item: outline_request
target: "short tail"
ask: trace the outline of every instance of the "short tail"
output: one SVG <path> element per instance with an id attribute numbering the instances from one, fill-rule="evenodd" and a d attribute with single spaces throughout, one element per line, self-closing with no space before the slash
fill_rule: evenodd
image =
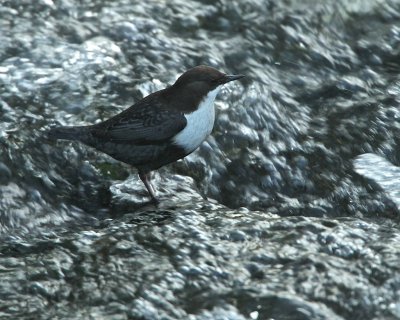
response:
<path id="1" fill-rule="evenodd" d="M 86 127 L 82 126 L 64 126 L 60 127 L 54 127 L 50 129 L 47 131 L 47 135 L 49 139 L 54 139 L 73 140 L 84 140 L 84 138 L 88 135 L 88 131 Z"/>

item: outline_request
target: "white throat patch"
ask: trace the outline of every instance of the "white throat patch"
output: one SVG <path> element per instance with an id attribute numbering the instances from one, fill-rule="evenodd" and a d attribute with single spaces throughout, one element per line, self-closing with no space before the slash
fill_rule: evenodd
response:
<path id="1" fill-rule="evenodd" d="M 184 148 L 185 152 L 190 153 L 194 151 L 207 137 L 211 132 L 213 128 L 215 117 L 214 101 L 216 96 L 220 90 L 222 86 L 218 86 L 217 88 L 209 92 L 203 99 L 200 103 L 199 108 L 195 111 L 189 114 L 184 114 L 187 120 L 187 124 L 185 128 L 179 133 L 178 133 L 174 139 L 175 143 L 181 147 Z"/>

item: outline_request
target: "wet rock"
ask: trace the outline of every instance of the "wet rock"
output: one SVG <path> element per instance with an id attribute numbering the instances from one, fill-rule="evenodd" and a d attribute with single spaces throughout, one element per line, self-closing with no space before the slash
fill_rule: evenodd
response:
<path id="1" fill-rule="evenodd" d="M 2 313 L 4 317 L 46 318 L 241 319 L 309 319 L 398 318 L 398 260 L 398 191 L 396 177 L 400 160 L 398 152 L 398 57 L 399 31 L 396 24 L 400 7 L 394 2 L 369 1 L 360 6 L 354 3 L 324 4 L 247 0 L 143 2 L 95 0 L 79 4 L 69 0 L 32 2 L 7 1 L 1 4 L 0 91 L 0 254 Z M 42 137 L 42 130 L 53 124 L 70 125 L 92 124 L 107 119 L 150 93 L 170 85 L 186 68 L 205 63 L 227 72 L 245 74 L 243 81 L 225 86 L 217 97 L 215 129 L 205 144 L 184 160 L 162 169 L 153 176 L 162 203 L 158 206 L 147 203 L 148 195 L 134 170 L 76 142 L 50 142 Z"/>
<path id="2" fill-rule="evenodd" d="M 11 179 L 12 175 L 11 171 L 4 163 L 0 163 L 0 184 L 6 185 Z"/>

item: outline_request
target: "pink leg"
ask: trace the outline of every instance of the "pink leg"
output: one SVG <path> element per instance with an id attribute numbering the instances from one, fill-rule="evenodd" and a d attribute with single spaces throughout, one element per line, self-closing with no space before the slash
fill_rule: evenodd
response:
<path id="1" fill-rule="evenodd" d="M 139 176 L 141 180 L 144 184 L 152 200 L 152 202 L 157 203 L 159 202 L 155 195 L 155 190 L 151 183 L 150 173 L 139 173 Z"/>

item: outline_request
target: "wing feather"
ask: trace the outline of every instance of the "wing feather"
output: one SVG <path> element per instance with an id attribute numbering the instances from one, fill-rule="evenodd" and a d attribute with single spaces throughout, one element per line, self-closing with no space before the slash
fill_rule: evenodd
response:
<path id="1" fill-rule="evenodd" d="M 186 127 L 187 122 L 183 113 L 178 111 L 171 110 L 167 110 L 164 105 L 155 99 L 151 95 L 136 104 L 112 118 L 102 123 L 93 126 L 91 130 L 92 135 L 101 139 L 111 141 L 118 143 L 147 144 L 161 143 L 170 139 Z"/>

